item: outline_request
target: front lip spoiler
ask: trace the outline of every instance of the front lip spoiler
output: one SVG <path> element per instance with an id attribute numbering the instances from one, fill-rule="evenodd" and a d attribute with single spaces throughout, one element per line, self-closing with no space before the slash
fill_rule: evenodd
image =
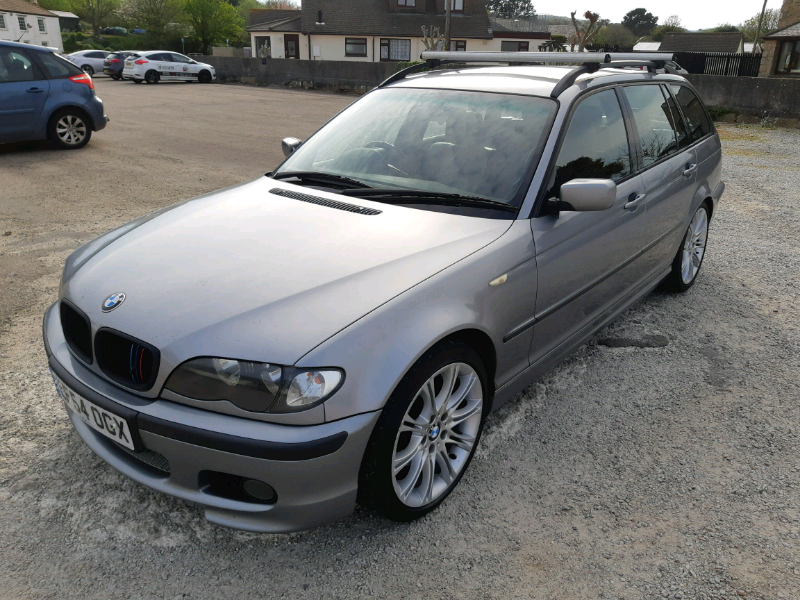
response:
<path id="1" fill-rule="evenodd" d="M 53 356 L 45 336 L 44 342 L 49 359 L 49 366 L 65 384 L 93 403 L 128 420 L 135 421 L 139 430 L 194 445 L 243 456 L 276 461 L 305 461 L 333 454 L 343 446 L 349 435 L 344 431 L 315 440 L 291 443 L 255 440 L 197 428 L 147 415 L 118 404 L 84 385 L 67 371 Z"/>

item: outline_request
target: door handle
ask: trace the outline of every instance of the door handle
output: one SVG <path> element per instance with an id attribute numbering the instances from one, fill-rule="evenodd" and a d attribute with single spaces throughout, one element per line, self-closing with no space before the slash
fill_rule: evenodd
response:
<path id="1" fill-rule="evenodd" d="M 684 171 L 683 172 L 684 177 L 688 177 L 694 173 L 697 169 L 697 164 L 689 163 L 687 163 Z"/>
<path id="2" fill-rule="evenodd" d="M 629 210 L 634 210 L 643 202 L 646 197 L 645 193 L 640 194 L 631 194 L 629 197 L 629 201 L 624 205 L 624 209 Z"/>
<path id="3" fill-rule="evenodd" d="M 33 88 L 29 88 L 27 91 L 27 93 L 42 93 L 44 90 L 42 88 L 38 88 L 34 87 Z"/>

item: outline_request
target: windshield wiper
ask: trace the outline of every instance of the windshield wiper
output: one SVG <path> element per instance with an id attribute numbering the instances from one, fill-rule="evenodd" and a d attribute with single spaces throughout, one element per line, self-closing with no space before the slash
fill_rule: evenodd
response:
<path id="1" fill-rule="evenodd" d="M 278 180 L 296 178 L 301 180 L 312 181 L 323 183 L 333 183 L 346 185 L 350 188 L 370 188 L 371 186 L 357 180 L 344 176 L 324 172 L 310 171 L 289 171 L 271 174 L 271 178 Z"/>
<path id="2" fill-rule="evenodd" d="M 372 188 L 368 189 L 345 189 L 338 192 L 343 195 L 366 198 L 371 200 L 393 204 L 435 204 L 453 206 L 463 206 L 493 209 L 508 212 L 518 212 L 518 208 L 505 203 L 485 198 L 449 193 L 432 192 L 420 190 L 384 189 Z"/>

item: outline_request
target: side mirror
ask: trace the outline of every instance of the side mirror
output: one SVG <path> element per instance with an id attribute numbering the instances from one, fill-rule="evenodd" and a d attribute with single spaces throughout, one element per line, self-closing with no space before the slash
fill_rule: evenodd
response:
<path id="1" fill-rule="evenodd" d="M 283 153 L 286 158 L 293 153 L 302 143 L 302 141 L 296 138 L 291 137 L 287 137 L 282 140 L 281 144 Z"/>
<path id="2" fill-rule="evenodd" d="M 609 179 L 574 179 L 562 185 L 560 191 L 560 200 L 558 208 L 562 210 L 582 211 L 600 211 L 608 209 L 614 205 L 617 195 L 617 187 L 615 182 Z"/>

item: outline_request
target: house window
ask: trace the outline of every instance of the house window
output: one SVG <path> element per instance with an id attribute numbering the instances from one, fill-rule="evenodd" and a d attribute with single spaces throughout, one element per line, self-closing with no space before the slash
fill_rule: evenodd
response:
<path id="1" fill-rule="evenodd" d="M 800 74 L 800 40 L 782 41 L 779 47 L 779 57 L 776 69 L 776 73 L 783 73 Z"/>
<path id="2" fill-rule="evenodd" d="M 452 11 L 463 12 L 464 8 L 464 0 L 451 0 L 451 9 Z"/>
<path id="3" fill-rule="evenodd" d="M 38 18 L 38 24 L 39 32 L 43 32 L 42 33 L 46 32 L 45 23 L 44 19 L 42 18 Z"/>
<path id="4" fill-rule="evenodd" d="M 456 51 L 466 51 L 466 40 L 454 40 L 452 43 L 454 44 L 453 49 Z"/>
<path id="5" fill-rule="evenodd" d="M 0 29 L 4 29 L 3 30 L 7 29 L 6 22 L 5 24 L 5 19 L 4 15 L 0 15 Z"/>
<path id="6" fill-rule="evenodd" d="M 410 61 L 411 43 L 411 39 L 381 39 L 380 45 L 381 61 Z"/>
<path id="7" fill-rule="evenodd" d="M 405 7 L 415 7 L 415 0 L 398 0 L 398 6 Z"/>
<path id="8" fill-rule="evenodd" d="M 501 51 L 506 52 L 527 52 L 529 49 L 529 41 L 501 41 Z"/>
<path id="9" fill-rule="evenodd" d="M 26 24 L 24 16 L 18 16 L 18 23 L 21 31 L 27 31 L 27 24 Z"/>
<path id="10" fill-rule="evenodd" d="M 345 55 L 349 57 L 367 57 L 367 42 L 366 38 L 345 38 Z"/>

